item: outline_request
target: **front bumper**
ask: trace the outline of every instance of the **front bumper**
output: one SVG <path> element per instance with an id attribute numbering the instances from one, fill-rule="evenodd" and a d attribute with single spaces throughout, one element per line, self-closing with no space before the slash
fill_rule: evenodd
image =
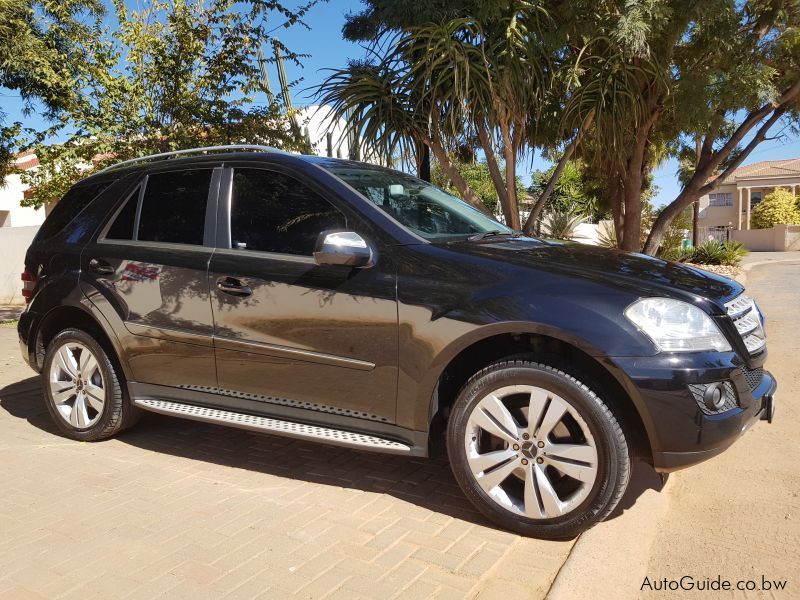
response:
<path id="1" fill-rule="evenodd" d="M 638 395 L 637 401 L 650 438 L 653 464 L 657 471 L 669 472 L 696 464 L 723 452 L 757 421 L 761 419 L 770 421 L 774 413 L 777 382 L 770 372 L 763 370 L 766 351 L 745 366 L 735 353 L 702 353 L 662 355 L 642 358 L 618 358 L 614 360 L 632 381 L 632 394 Z M 737 394 L 737 407 L 718 414 L 706 414 L 700 407 L 689 389 L 689 385 L 715 382 L 730 382 Z"/>

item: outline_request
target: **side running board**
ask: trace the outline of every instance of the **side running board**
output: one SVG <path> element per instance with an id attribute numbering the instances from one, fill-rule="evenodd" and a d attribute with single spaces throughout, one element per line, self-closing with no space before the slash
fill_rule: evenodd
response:
<path id="1" fill-rule="evenodd" d="M 365 450 L 396 454 L 412 454 L 411 446 L 385 438 L 326 427 L 305 424 L 265 417 L 157 399 L 142 398 L 134 400 L 134 404 L 147 411 L 199 421 L 218 424 L 253 431 L 273 434 Z"/>

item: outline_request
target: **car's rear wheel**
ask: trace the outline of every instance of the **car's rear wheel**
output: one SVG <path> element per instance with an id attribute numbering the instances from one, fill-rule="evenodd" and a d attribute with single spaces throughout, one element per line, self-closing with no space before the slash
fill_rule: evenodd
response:
<path id="1" fill-rule="evenodd" d="M 629 480 L 630 460 L 625 436 L 612 411 L 590 388 L 568 374 L 548 365 L 520 360 L 498 362 L 477 373 L 462 389 L 452 409 L 448 427 L 448 452 L 455 476 L 465 493 L 481 512 L 498 524 L 525 535 L 549 539 L 572 538 L 607 516 L 621 499 Z"/>
<path id="2" fill-rule="evenodd" d="M 138 416 L 138 410 L 128 402 L 123 391 L 123 376 L 100 344 L 87 332 L 76 329 L 67 329 L 56 335 L 48 345 L 42 371 L 45 400 L 49 411 L 59 429 L 67 436 L 80 441 L 93 441 L 111 437 L 122 429 L 133 424 Z"/>

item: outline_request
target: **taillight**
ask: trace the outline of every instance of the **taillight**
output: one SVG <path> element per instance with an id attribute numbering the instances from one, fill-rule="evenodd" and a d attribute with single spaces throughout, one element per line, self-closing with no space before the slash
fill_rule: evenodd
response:
<path id="1" fill-rule="evenodd" d="M 31 272 L 26 271 L 21 274 L 21 279 L 23 283 L 22 288 L 22 296 L 25 298 L 26 302 L 30 302 L 36 285 L 36 277 Z"/>

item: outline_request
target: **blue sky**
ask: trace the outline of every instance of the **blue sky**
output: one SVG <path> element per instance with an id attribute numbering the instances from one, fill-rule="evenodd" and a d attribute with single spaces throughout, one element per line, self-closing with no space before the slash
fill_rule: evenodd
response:
<path id="1" fill-rule="evenodd" d="M 297 26 L 274 33 L 293 51 L 310 55 L 303 62 L 302 68 L 288 62 L 286 66 L 289 81 L 302 79 L 293 90 L 294 105 L 299 107 L 312 101 L 306 89 L 320 83 L 326 76 L 325 69 L 343 66 L 351 58 L 364 57 L 364 51 L 359 45 L 348 42 L 342 38 L 341 29 L 347 13 L 359 11 L 362 6 L 360 0 L 330 0 L 313 8 L 305 20 L 309 26 L 310 30 Z M 746 160 L 744 164 L 760 161 L 781 159 L 800 156 L 800 138 L 790 134 L 780 139 L 763 142 Z M 680 190 L 676 176 L 677 164 L 673 159 L 658 168 L 654 173 L 654 183 L 660 188 L 655 200 L 656 205 L 667 203 L 673 199 Z M 41 127 L 44 123 L 35 113 L 27 116 L 22 114 L 22 107 L 18 96 L 0 87 L 0 108 L 7 113 L 7 122 L 21 121 L 25 126 Z M 537 155 L 519 165 L 520 173 L 526 186 L 530 181 L 530 174 L 537 169 L 546 169 L 549 163 Z M 272 68 L 271 77 L 273 89 L 277 88 L 277 76 Z M 286 0 L 287 7 L 303 3 Z"/>

